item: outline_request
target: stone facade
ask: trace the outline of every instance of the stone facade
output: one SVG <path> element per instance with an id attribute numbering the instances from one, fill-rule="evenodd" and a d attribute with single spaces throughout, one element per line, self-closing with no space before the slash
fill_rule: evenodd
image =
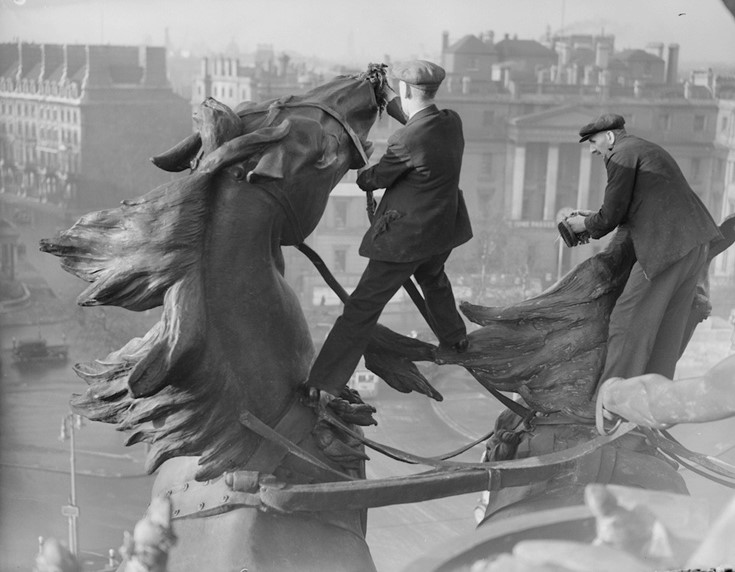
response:
<path id="1" fill-rule="evenodd" d="M 173 93 L 167 79 L 165 49 L 160 47 L 36 44 L 19 42 L 0 44 L 0 164 L 2 192 L 19 195 L 33 201 L 56 204 L 62 210 L 80 212 L 107 207 L 144 193 L 171 177 L 149 163 L 150 157 L 169 148 L 191 132 L 190 109 L 186 101 Z"/>

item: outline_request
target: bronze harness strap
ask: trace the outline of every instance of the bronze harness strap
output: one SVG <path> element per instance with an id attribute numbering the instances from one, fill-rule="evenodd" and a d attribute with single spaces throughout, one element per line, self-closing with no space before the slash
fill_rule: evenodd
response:
<path id="1" fill-rule="evenodd" d="M 650 442 L 654 444 L 659 450 L 690 470 L 710 480 L 731 488 L 735 488 L 735 467 L 714 458 L 689 450 L 680 443 L 667 431 L 659 431 L 648 428 L 640 428 Z"/>
<path id="2" fill-rule="evenodd" d="M 189 482 L 169 492 L 174 510 L 174 518 L 199 517 L 222 513 L 237 508 L 248 507 L 280 513 L 309 512 L 362 509 L 417 502 L 485 490 L 495 491 L 507 487 L 519 486 L 550 479 L 563 479 L 571 483 L 586 482 L 593 473 L 598 473 L 605 447 L 636 428 L 632 423 L 623 423 L 610 435 L 602 436 L 565 450 L 540 456 L 517 460 L 482 463 L 451 462 L 415 456 L 401 451 L 401 456 L 432 467 L 429 471 L 408 476 L 320 483 L 307 485 L 291 485 L 278 480 L 271 475 L 249 471 L 234 471 L 215 481 L 203 483 Z M 290 443 L 289 450 L 299 448 L 296 444 Z"/>
<path id="3" fill-rule="evenodd" d="M 434 470 L 410 476 L 308 485 L 288 485 L 271 481 L 261 482 L 260 497 L 264 507 L 277 511 L 288 512 L 316 512 L 335 509 L 348 510 L 409 503 L 486 490 L 496 491 L 506 487 L 519 486 L 554 478 L 578 482 L 587 478 L 592 468 L 599 465 L 603 447 L 611 443 L 634 429 L 635 425 L 627 423 L 620 426 L 613 435 L 599 437 L 562 451 L 525 459 L 483 463 L 471 463 L 435 461 L 413 456 L 417 463 L 434 465 Z"/>

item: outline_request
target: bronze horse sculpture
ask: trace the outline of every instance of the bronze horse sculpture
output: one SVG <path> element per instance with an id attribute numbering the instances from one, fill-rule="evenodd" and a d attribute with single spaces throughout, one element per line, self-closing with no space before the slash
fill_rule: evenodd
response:
<path id="1" fill-rule="evenodd" d="M 314 411 L 300 402 L 295 391 L 306 377 L 315 349 L 296 295 L 284 279 L 281 246 L 300 244 L 319 222 L 331 190 L 349 169 L 365 165 L 368 132 L 382 109 L 380 82 L 385 81 L 385 66 L 375 65 L 361 75 L 339 77 L 301 96 L 256 104 L 246 103 L 234 111 L 210 98 L 202 104 L 196 117 L 199 131 L 153 161 L 170 172 L 192 168 L 192 172 L 118 208 L 85 215 L 70 229 L 42 243 L 42 250 L 63 258 L 62 267 L 92 284 L 78 298 L 81 306 L 114 305 L 137 311 L 164 305 L 161 319 L 148 333 L 101 360 L 76 366 L 77 373 L 90 385 L 85 394 L 73 397 L 73 408 L 90 419 L 110 423 L 130 433 L 127 444 L 148 443 L 147 471 L 158 471 L 153 494 L 171 498 L 179 544 L 169 563 L 174 570 L 374 570 L 364 535 L 364 511 L 333 511 L 311 518 L 266 513 L 247 506 L 248 488 L 261 472 L 294 484 L 361 477 L 363 456 L 328 428 L 318 426 Z M 258 433 L 274 427 L 298 445 L 308 460 L 290 454 Z"/>
<path id="2" fill-rule="evenodd" d="M 387 501 L 367 486 L 357 496 L 353 484 L 364 478 L 363 438 L 353 424 L 329 421 L 300 391 L 315 352 L 298 299 L 285 280 L 281 247 L 301 244 L 317 225 L 332 189 L 348 170 L 367 163 L 369 130 L 383 107 L 384 66 L 370 66 L 364 74 L 340 77 L 305 94 L 262 103 L 245 103 L 232 110 L 210 98 L 201 105 L 197 118 L 199 131 L 153 161 L 164 170 L 191 172 L 117 208 L 85 215 L 70 229 L 42 243 L 42 250 L 61 257 L 63 267 L 91 284 L 77 300 L 82 305 L 117 305 L 136 312 L 163 305 L 162 318 L 148 333 L 102 359 L 75 367 L 90 387 L 71 401 L 76 412 L 129 433 L 127 444 L 148 443 L 147 471 L 158 471 L 152 495 L 170 498 L 178 543 L 170 558 L 171 570 L 225 569 L 276 570 L 375 570 L 365 539 L 365 508 L 480 490 L 487 486 L 487 470 L 499 475 L 518 462 L 523 479 L 494 479 L 497 500 L 487 516 L 509 505 L 534 510 L 534 499 L 567 499 L 583 481 L 610 481 L 679 492 L 684 486 L 673 467 L 636 441 L 609 443 L 593 456 L 562 455 L 594 438 L 592 398 L 604 355 L 608 315 L 633 262 L 630 244 L 622 234 L 607 251 L 585 262 L 542 295 L 506 308 L 461 307 L 468 317 L 482 326 L 470 334 L 470 351 L 460 356 L 378 326 L 365 353 L 366 365 L 397 390 L 443 398 L 415 366 L 416 361 L 462 364 L 489 392 L 512 391 L 523 397 L 524 409 L 500 416 L 486 465 L 413 458 L 413 462 L 448 470 L 401 482 L 402 494 Z M 537 463 L 509 459 L 561 452 L 557 478 L 540 479 Z M 311 486 L 334 482 L 341 500 L 323 507 Z M 262 501 L 293 489 L 305 494 L 286 511 Z M 347 392 L 344 401 L 356 409 L 362 407 L 358 397 Z M 645 460 L 631 475 L 630 467 Z"/>

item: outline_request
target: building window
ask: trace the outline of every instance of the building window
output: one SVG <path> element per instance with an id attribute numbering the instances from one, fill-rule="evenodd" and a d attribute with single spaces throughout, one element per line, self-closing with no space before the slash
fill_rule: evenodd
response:
<path id="1" fill-rule="evenodd" d="M 343 273 L 346 272 L 346 266 L 347 252 L 345 248 L 335 248 L 334 253 L 334 271 Z"/>
<path id="2" fill-rule="evenodd" d="M 720 130 L 723 132 L 727 131 L 728 125 L 728 118 L 727 116 L 723 116 L 721 117 L 720 126 Z"/>
<path id="3" fill-rule="evenodd" d="M 667 113 L 659 114 L 658 128 L 661 130 L 665 130 L 667 131 L 671 129 L 672 122 L 671 119 L 671 115 Z"/>
<path id="4" fill-rule="evenodd" d="M 335 198 L 334 203 L 334 224 L 335 228 L 340 229 L 346 228 L 347 224 L 348 202 L 347 200 L 340 198 Z"/>
<path id="5" fill-rule="evenodd" d="M 482 159 L 482 172 L 483 178 L 492 178 L 493 174 L 493 154 L 483 154 Z"/>
<path id="6" fill-rule="evenodd" d="M 702 115 L 694 115 L 694 132 L 701 132 L 705 130 L 706 126 L 706 116 Z"/>
<path id="7" fill-rule="evenodd" d="M 492 216 L 492 203 L 495 192 L 495 188 L 479 188 L 477 196 L 479 214 L 481 218 L 488 219 Z"/>

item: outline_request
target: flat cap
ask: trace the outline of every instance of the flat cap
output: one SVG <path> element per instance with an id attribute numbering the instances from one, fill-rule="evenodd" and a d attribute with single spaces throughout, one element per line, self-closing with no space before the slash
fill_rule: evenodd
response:
<path id="1" fill-rule="evenodd" d="M 411 85 L 431 87 L 438 86 L 442 82 L 445 77 L 445 70 L 440 66 L 428 61 L 422 60 L 412 60 L 403 62 L 397 62 L 390 67 L 390 76 Z"/>
<path id="2" fill-rule="evenodd" d="M 579 142 L 581 143 L 587 140 L 595 134 L 600 132 L 618 129 L 622 129 L 625 124 L 625 119 L 621 116 L 617 114 L 604 114 L 598 118 L 593 122 L 586 125 L 580 129 L 579 134 L 581 138 Z"/>

